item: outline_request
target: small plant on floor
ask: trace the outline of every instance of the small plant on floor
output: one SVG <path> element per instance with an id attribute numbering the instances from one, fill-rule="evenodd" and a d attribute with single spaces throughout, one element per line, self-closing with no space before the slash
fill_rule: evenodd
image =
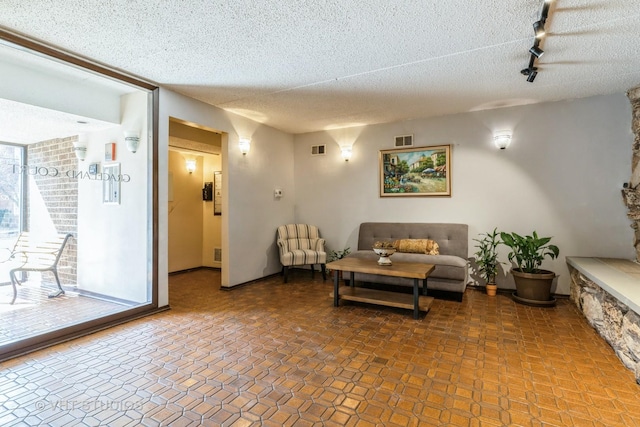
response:
<path id="1" fill-rule="evenodd" d="M 335 251 L 333 250 L 328 253 L 327 262 L 328 263 L 335 261 L 336 261 L 345 257 L 349 254 L 350 254 L 350 247 L 348 247 L 341 251 Z M 331 269 L 327 269 L 328 273 L 331 275 L 332 271 Z M 340 271 L 339 272 L 340 277 L 342 273 L 341 271 Z"/>
<path id="2" fill-rule="evenodd" d="M 496 251 L 497 247 L 501 242 L 499 236 L 500 234 L 495 227 L 492 232 L 480 234 L 481 239 L 475 239 L 473 240 L 479 243 L 475 246 L 478 249 L 476 253 L 476 262 L 481 276 L 485 279 L 487 287 L 487 294 L 491 295 L 495 295 L 497 287 L 495 281 L 498 269 L 499 262 L 497 258 L 498 256 Z"/>
<path id="3" fill-rule="evenodd" d="M 500 233 L 502 242 L 512 250 L 508 255 L 509 261 L 514 261 L 519 271 L 523 273 L 538 274 L 541 270 L 539 269 L 545 257 L 553 259 L 557 258 L 559 254 L 559 250 L 557 246 L 549 244 L 551 237 L 539 237 L 534 230 L 532 235 L 522 236 L 515 233 Z"/>
<path id="4" fill-rule="evenodd" d="M 560 253 L 558 247 L 550 243 L 551 237 L 539 237 L 534 230 L 531 235 L 522 236 L 516 233 L 501 233 L 501 241 L 511 249 L 508 255 L 509 261 L 515 263 L 516 267 L 512 267 L 510 272 L 514 278 L 516 289 L 515 300 L 523 304 L 543 306 L 555 306 L 555 300 L 551 295 L 551 287 L 556 276 L 554 272 L 540 268 L 545 258 L 556 259 Z"/>
<path id="5" fill-rule="evenodd" d="M 350 247 L 348 247 L 341 251 L 335 251 L 333 250 L 329 252 L 327 260 L 327 263 L 335 261 L 343 258 L 350 254 Z"/>

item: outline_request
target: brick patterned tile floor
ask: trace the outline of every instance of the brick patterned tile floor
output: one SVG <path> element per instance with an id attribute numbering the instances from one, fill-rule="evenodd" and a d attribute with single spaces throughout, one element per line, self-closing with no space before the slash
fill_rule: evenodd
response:
<path id="1" fill-rule="evenodd" d="M 507 296 L 488 297 L 478 290 L 468 289 L 462 303 L 437 299 L 426 316 L 415 321 L 410 311 L 351 303 L 335 309 L 329 296 L 331 281 L 323 283 L 318 273 L 313 281 L 307 271 L 293 271 L 287 285 L 277 276 L 229 291 L 219 290 L 219 272 L 203 270 L 170 276 L 170 311 L 135 321 L 0 364 L 0 425 L 224 426 L 640 426 L 640 387 L 603 339 L 586 322 L 568 299 L 559 299 L 556 308 L 538 308 L 516 304 Z"/>

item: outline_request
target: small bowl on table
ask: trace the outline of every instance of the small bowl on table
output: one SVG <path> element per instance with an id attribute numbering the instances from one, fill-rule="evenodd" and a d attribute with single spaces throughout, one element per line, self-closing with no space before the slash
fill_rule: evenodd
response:
<path id="1" fill-rule="evenodd" d="M 390 260 L 390 256 L 394 254 L 396 252 L 396 248 L 392 247 L 388 247 L 390 248 L 373 248 L 373 250 L 379 257 L 378 264 L 382 266 L 388 266 L 392 265 L 392 261 Z"/>

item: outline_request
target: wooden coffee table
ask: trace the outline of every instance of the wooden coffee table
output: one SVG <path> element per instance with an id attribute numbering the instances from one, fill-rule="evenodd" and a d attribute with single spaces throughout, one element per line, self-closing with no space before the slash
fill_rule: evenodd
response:
<path id="1" fill-rule="evenodd" d="M 376 260 L 346 257 L 327 264 L 326 267 L 334 271 L 334 290 L 330 295 L 334 300 L 334 306 L 338 308 L 340 299 L 388 306 L 399 308 L 413 309 L 413 318 L 418 320 L 420 311 L 428 312 L 433 301 L 432 297 L 420 295 L 419 286 L 419 281 L 423 280 L 424 289 L 426 289 L 428 276 L 435 269 L 435 265 L 418 263 L 394 262 L 389 266 L 379 266 Z M 355 287 L 354 278 L 354 273 L 365 273 L 396 277 L 409 278 L 413 279 L 413 295 Z M 350 286 L 339 286 L 339 271 L 350 272 Z"/>

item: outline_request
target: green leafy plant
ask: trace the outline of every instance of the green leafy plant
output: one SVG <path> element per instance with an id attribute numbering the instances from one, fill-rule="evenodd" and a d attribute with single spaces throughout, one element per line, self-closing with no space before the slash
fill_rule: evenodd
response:
<path id="1" fill-rule="evenodd" d="M 557 246 L 549 244 L 551 237 L 539 237 L 535 231 L 531 235 L 521 236 L 516 233 L 510 233 L 500 232 L 502 242 L 512 250 L 508 255 L 509 261 L 514 261 L 521 272 L 535 274 L 541 272 L 539 268 L 546 256 L 552 259 L 558 258 L 559 250 Z"/>
<path id="2" fill-rule="evenodd" d="M 497 252 L 496 253 L 497 246 L 501 243 L 499 233 L 496 227 L 492 232 L 480 234 L 481 239 L 472 239 L 478 243 L 475 247 L 478 249 L 476 253 L 476 263 L 481 276 L 486 280 L 487 284 L 495 284 L 495 279 L 498 269 L 499 262 Z"/>
<path id="3" fill-rule="evenodd" d="M 329 252 L 327 259 L 327 263 L 341 259 L 350 254 L 350 248 L 348 247 L 341 251 L 335 251 L 333 250 Z"/>

